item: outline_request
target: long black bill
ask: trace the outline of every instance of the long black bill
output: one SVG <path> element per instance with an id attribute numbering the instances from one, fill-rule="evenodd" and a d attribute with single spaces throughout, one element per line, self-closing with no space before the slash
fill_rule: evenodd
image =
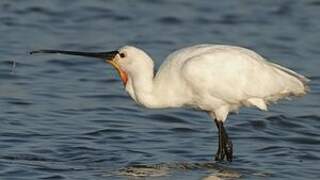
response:
<path id="1" fill-rule="evenodd" d="M 31 51 L 30 54 L 43 53 L 49 53 L 56 54 L 54 53 L 61 54 L 74 55 L 78 56 L 82 56 L 96 58 L 100 58 L 106 60 L 111 60 L 119 53 L 118 51 L 100 52 L 86 52 L 74 51 L 56 50 L 45 49 L 41 50 Z"/>

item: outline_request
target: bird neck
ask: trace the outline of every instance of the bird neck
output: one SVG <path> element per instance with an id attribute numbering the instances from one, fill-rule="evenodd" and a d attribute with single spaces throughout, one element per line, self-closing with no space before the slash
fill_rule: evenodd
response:
<path id="1" fill-rule="evenodd" d="M 153 68 L 151 68 L 143 72 L 141 71 L 130 74 L 129 75 L 128 81 L 126 85 L 126 90 L 129 94 L 137 103 L 149 108 L 157 108 L 161 105 L 160 104 L 157 100 L 155 93 L 154 79 L 154 75 Z"/>

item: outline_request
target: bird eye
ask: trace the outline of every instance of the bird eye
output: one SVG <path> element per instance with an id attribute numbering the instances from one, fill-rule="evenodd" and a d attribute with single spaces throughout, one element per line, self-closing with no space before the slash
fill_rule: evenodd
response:
<path id="1" fill-rule="evenodd" d="M 125 53 L 121 53 L 119 54 L 121 58 L 124 58 L 126 56 Z"/>

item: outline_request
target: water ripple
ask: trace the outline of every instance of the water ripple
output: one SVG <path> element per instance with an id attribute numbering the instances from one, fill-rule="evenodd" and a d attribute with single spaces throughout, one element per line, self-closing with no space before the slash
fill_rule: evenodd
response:
<path id="1" fill-rule="evenodd" d="M 94 136 L 109 135 L 111 135 L 115 133 L 116 134 L 120 134 L 126 132 L 128 132 L 120 129 L 101 129 L 103 130 L 99 130 L 91 132 L 85 133 L 85 135 Z"/>
<path id="2" fill-rule="evenodd" d="M 151 119 L 153 119 L 160 122 L 167 123 L 179 123 L 184 124 L 189 123 L 191 123 L 187 121 L 182 118 L 180 118 L 176 116 L 171 115 L 157 114 L 150 114 L 149 116 L 148 114 L 146 118 Z"/>
<path id="3" fill-rule="evenodd" d="M 179 25 L 183 23 L 183 21 L 178 18 L 174 17 L 161 17 L 163 18 L 159 18 L 157 21 L 166 25 Z"/>

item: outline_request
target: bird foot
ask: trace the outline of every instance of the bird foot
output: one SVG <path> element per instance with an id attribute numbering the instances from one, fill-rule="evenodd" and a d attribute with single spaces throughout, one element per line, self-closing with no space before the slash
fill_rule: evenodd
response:
<path id="1" fill-rule="evenodd" d="M 225 154 L 223 151 L 224 150 L 218 150 L 218 151 L 215 156 L 215 161 L 223 161 Z"/>
<path id="2" fill-rule="evenodd" d="M 232 162 L 233 158 L 233 145 L 231 141 L 229 140 L 228 142 L 223 144 L 222 149 L 219 148 L 215 156 L 215 161 L 222 161 L 226 158 L 227 161 Z"/>

